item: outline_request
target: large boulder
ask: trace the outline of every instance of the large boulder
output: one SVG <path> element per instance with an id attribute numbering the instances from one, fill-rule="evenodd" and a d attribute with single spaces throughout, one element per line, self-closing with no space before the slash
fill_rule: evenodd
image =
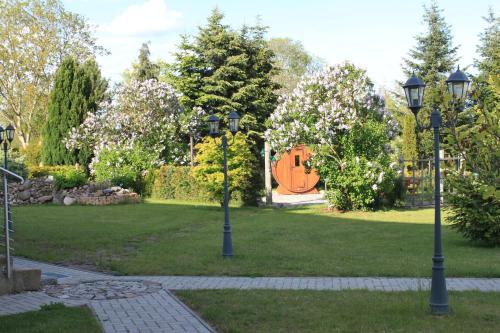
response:
<path id="1" fill-rule="evenodd" d="M 22 201 L 26 201 L 30 199 L 31 195 L 31 191 L 28 189 L 18 192 L 17 197 L 18 199 Z"/>
<path id="2" fill-rule="evenodd" d="M 30 189 L 32 184 L 30 180 L 25 180 L 25 182 L 19 185 L 18 186 L 18 191 L 23 192 L 21 191 L 25 191 L 29 189 Z"/>
<path id="3" fill-rule="evenodd" d="M 72 197 L 68 196 L 66 196 L 63 201 L 64 205 L 68 206 L 73 205 L 76 201 L 76 199 Z"/>

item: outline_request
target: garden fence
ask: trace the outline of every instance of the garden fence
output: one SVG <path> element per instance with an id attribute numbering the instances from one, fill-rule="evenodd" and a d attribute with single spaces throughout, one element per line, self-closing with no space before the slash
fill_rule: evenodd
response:
<path id="1" fill-rule="evenodd" d="M 404 203 L 406 207 L 427 207 L 434 206 L 434 190 L 436 185 L 434 180 L 435 172 L 434 158 L 427 158 L 425 159 L 407 160 L 401 159 L 402 186 L 404 193 L 403 197 L 405 202 Z M 446 204 L 446 197 L 452 190 L 446 181 L 446 177 L 453 171 L 463 171 L 464 161 L 461 157 L 447 157 L 441 152 L 440 156 L 441 170 L 441 185 L 439 183 L 441 195 L 441 202 Z"/>

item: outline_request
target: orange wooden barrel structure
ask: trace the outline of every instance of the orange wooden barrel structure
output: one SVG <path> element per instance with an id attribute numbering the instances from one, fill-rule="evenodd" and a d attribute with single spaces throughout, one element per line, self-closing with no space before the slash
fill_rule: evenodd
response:
<path id="1" fill-rule="evenodd" d="M 314 194 L 319 193 L 315 186 L 319 182 L 319 177 L 315 169 L 311 169 L 310 172 L 306 172 L 304 161 L 308 160 L 311 154 L 310 150 L 306 145 L 301 145 L 294 148 L 288 153 L 283 154 L 278 161 L 272 165 L 272 173 L 274 178 L 279 185 L 276 191 L 280 194 L 287 194 L 291 195 L 296 194 Z"/>

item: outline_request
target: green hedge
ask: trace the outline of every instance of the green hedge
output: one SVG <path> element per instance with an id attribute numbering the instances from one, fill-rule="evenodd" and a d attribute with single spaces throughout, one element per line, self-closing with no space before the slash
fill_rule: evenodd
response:
<path id="1" fill-rule="evenodd" d="M 147 181 L 145 186 L 151 197 L 155 198 L 164 199 L 195 200 L 212 201 L 207 194 L 198 183 L 191 173 L 191 168 L 186 166 L 177 166 L 165 165 L 160 168 L 149 173 L 150 177 L 146 177 Z"/>

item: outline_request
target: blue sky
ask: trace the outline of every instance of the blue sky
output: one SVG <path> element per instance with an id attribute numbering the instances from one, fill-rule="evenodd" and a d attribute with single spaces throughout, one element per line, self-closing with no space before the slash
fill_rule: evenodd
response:
<path id="1" fill-rule="evenodd" d="M 97 25 L 98 42 L 112 53 L 107 56 L 98 58 L 104 75 L 116 82 L 120 80 L 123 72 L 137 56 L 142 42 L 149 41 L 153 59 L 171 60 L 181 33 L 196 34 L 198 26 L 204 25 L 211 10 L 217 5 L 225 15 L 225 23 L 237 28 L 244 24 L 254 24 L 259 15 L 263 24 L 269 26 L 268 37 L 287 37 L 301 41 L 309 52 L 324 59 L 331 65 L 348 59 L 366 70 L 377 85 L 392 88 L 395 80 L 405 80 L 401 71 L 402 59 L 415 44 L 414 37 L 424 31 L 425 27 L 422 23 L 423 5 L 429 5 L 431 1 L 371 0 L 253 0 L 249 1 L 223 0 L 62 0 L 66 8 L 87 17 L 90 23 Z M 476 56 L 477 36 L 486 27 L 482 17 L 486 15 L 495 0 L 437 0 L 438 4 L 452 30 L 455 45 L 459 45 L 460 66 L 464 67 L 472 63 Z M 498 16 L 499 5 L 493 8 Z"/>

